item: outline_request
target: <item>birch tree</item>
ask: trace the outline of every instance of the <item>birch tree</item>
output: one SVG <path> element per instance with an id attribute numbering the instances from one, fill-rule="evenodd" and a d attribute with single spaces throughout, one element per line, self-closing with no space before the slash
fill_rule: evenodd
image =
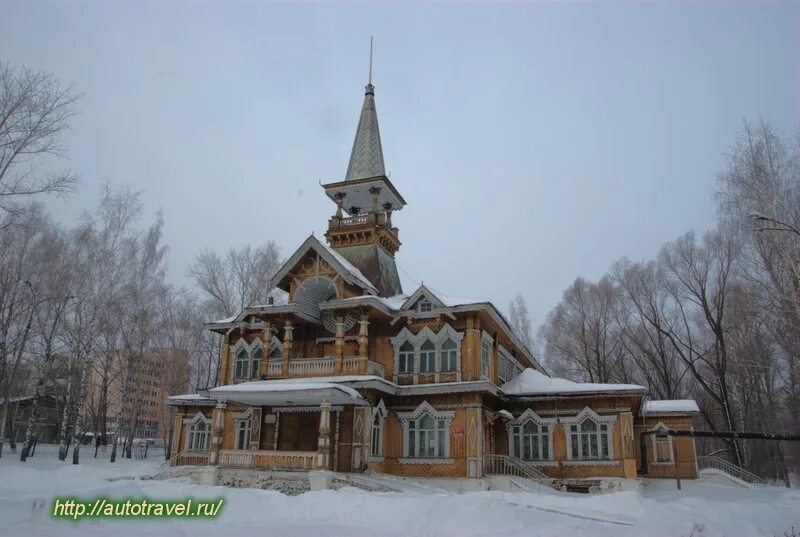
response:
<path id="1" fill-rule="evenodd" d="M 75 106 L 79 96 L 70 88 L 62 87 L 58 80 L 50 74 L 24 68 L 16 68 L 0 61 L 0 209 L 8 211 L 21 209 L 18 203 L 38 194 L 68 195 L 74 192 L 78 180 L 72 172 L 45 169 L 46 157 L 65 157 L 62 137 L 69 127 L 69 122 L 76 112 Z"/>

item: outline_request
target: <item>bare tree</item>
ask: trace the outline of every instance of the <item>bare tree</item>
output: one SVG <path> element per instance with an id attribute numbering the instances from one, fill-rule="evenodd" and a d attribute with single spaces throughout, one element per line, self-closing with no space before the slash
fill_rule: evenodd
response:
<path id="1" fill-rule="evenodd" d="M 15 203 L 22 198 L 42 194 L 66 195 L 73 192 L 78 179 L 72 172 L 43 171 L 45 156 L 65 156 L 61 139 L 75 113 L 75 105 L 79 97 L 69 88 L 63 88 L 52 75 L 23 68 L 18 69 L 0 61 L 0 209 L 15 210 Z"/>
<path id="2" fill-rule="evenodd" d="M 220 317 L 238 314 L 241 310 L 260 301 L 265 302 L 274 288 L 271 281 L 272 276 L 280 266 L 280 254 L 279 249 L 274 242 L 270 241 L 256 248 L 248 244 L 237 250 L 232 247 L 224 256 L 212 251 L 206 251 L 197 256 L 194 263 L 190 267 L 188 272 L 202 292 L 208 304 L 208 309 Z"/>
<path id="3" fill-rule="evenodd" d="M 518 338 L 531 350 L 533 346 L 533 340 L 532 329 L 528 311 L 527 305 L 521 293 L 518 293 L 515 298 L 511 302 L 509 306 L 509 314 L 511 326 Z"/>
<path id="4" fill-rule="evenodd" d="M 620 328 L 617 322 L 620 292 L 609 277 L 604 277 L 596 285 L 579 278 L 565 292 L 561 302 L 550 314 L 540 332 L 540 336 L 545 346 L 545 355 L 554 371 L 592 382 L 608 382 L 614 380 L 627 380 L 624 360 L 627 353 Z"/>
<path id="5" fill-rule="evenodd" d="M 14 213 L 6 214 L 0 235 L 0 390 L 3 395 L 3 402 L 0 408 L 0 457 L 2 453 L 10 395 L 26 350 L 40 296 L 36 296 L 43 276 L 35 269 L 42 260 L 40 248 L 43 234 L 49 223 L 41 208 L 37 206 L 29 206 Z"/>

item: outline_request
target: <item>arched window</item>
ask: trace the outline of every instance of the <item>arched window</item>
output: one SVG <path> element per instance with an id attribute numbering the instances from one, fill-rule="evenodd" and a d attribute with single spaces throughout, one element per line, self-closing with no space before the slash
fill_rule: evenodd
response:
<path id="1" fill-rule="evenodd" d="M 610 440 L 608 426 L 607 424 L 598 424 L 590 418 L 586 418 L 579 424 L 574 424 L 570 426 L 571 445 L 571 454 L 573 459 L 586 460 L 609 459 L 609 446 Z"/>
<path id="2" fill-rule="evenodd" d="M 248 449 L 250 442 L 251 418 L 249 417 L 245 419 L 236 419 L 235 449 Z"/>
<path id="3" fill-rule="evenodd" d="M 240 379 L 248 377 L 249 367 L 249 356 L 247 351 L 245 348 L 241 348 L 238 352 L 236 356 L 235 369 L 235 378 Z"/>
<path id="4" fill-rule="evenodd" d="M 209 449 L 211 432 L 210 427 L 206 420 L 202 416 L 196 421 L 188 426 L 188 436 L 186 449 L 191 450 L 199 450 L 201 451 Z"/>
<path id="5" fill-rule="evenodd" d="M 260 364 L 263 355 L 262 348 L 256 348 L 252 355 L 250 375 L 251 378 L 259 378 Z"/>
<path id="6" fill-rule="evenodd" d="M 420 372 L 425 373 L 430 373 L 435 371 L 435 345 L 429 340 L 425 340 L 420 348 Z"/>
<path id="7" fill-rule="evenodd" d="M 512 431 L 513 455 L 524 460 L 546 460 L 550 458 L 549 448 L 550 446 L 549 438 L 550 430 L 548 425 L 539 425 L 532 421 L 528 421 L 521 425 L 513 425 Z"/>
<path id="8" fill-rule="evenodd" d="M 441 371 L 450 372 L 457 370 L 457 345 L 452 339 L 448 338 L 441 346 Z"/>
<path id="9" fill-rule="evenodd" d="M 388 412 L 382 399 L 373 410 L 373 415 L 372 430 L 370 448 L 370 457 L 377 458 L 381 458 L 383 455 L 383 441 L 382 432 L 384 420 Z"/>
<path id="10" fill-rule="evenodd" d="M 279 345 L 274 345 L 271 350 L 269 357 L 270 361 L 275 361 L 282 360 L 282 347 Z"/>
<path id="11" fill-rule="evenodd" d="M 414 373 L 414 358 L 415 346 L 410 342 L 406 341 L 400 346 L 399 353 L 399 362 L 398 369 L 399 373 Z"/>

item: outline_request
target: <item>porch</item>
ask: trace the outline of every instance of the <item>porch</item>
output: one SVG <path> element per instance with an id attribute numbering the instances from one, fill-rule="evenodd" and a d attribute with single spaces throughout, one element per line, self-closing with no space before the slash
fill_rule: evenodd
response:
<path id="1" fill-rule="evenodd" d="M 357 391 L 345 386 L 324 382 L 308 382 L 283 380 L 269 381 L 264 380 L 214 388 L 208 394 L 216 402 L 211 416 L 189 410 L 180 417 L 180 432 L 173 442 L 181 449 L 174 458 L 173 465 L 201 465 L 268 470 L 304 470 L 323 469 L 337 471 L 363 470 L 366 465 L 369 442 L 370 407 Z"/>

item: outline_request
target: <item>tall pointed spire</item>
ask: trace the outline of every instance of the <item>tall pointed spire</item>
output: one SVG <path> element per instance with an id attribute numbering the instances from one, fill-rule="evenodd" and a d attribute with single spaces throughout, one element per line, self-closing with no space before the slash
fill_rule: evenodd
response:
<path id="1" fill-rule="evenodd" d="M 385 175 L 384 163 L 376 110 L 374 96 L 374 87 L 372 83 L 372 37 L 370 43 L 370 59 L 368 84 L 365 89 L 365 97 L 346 175 L 345 181 Z"/>

